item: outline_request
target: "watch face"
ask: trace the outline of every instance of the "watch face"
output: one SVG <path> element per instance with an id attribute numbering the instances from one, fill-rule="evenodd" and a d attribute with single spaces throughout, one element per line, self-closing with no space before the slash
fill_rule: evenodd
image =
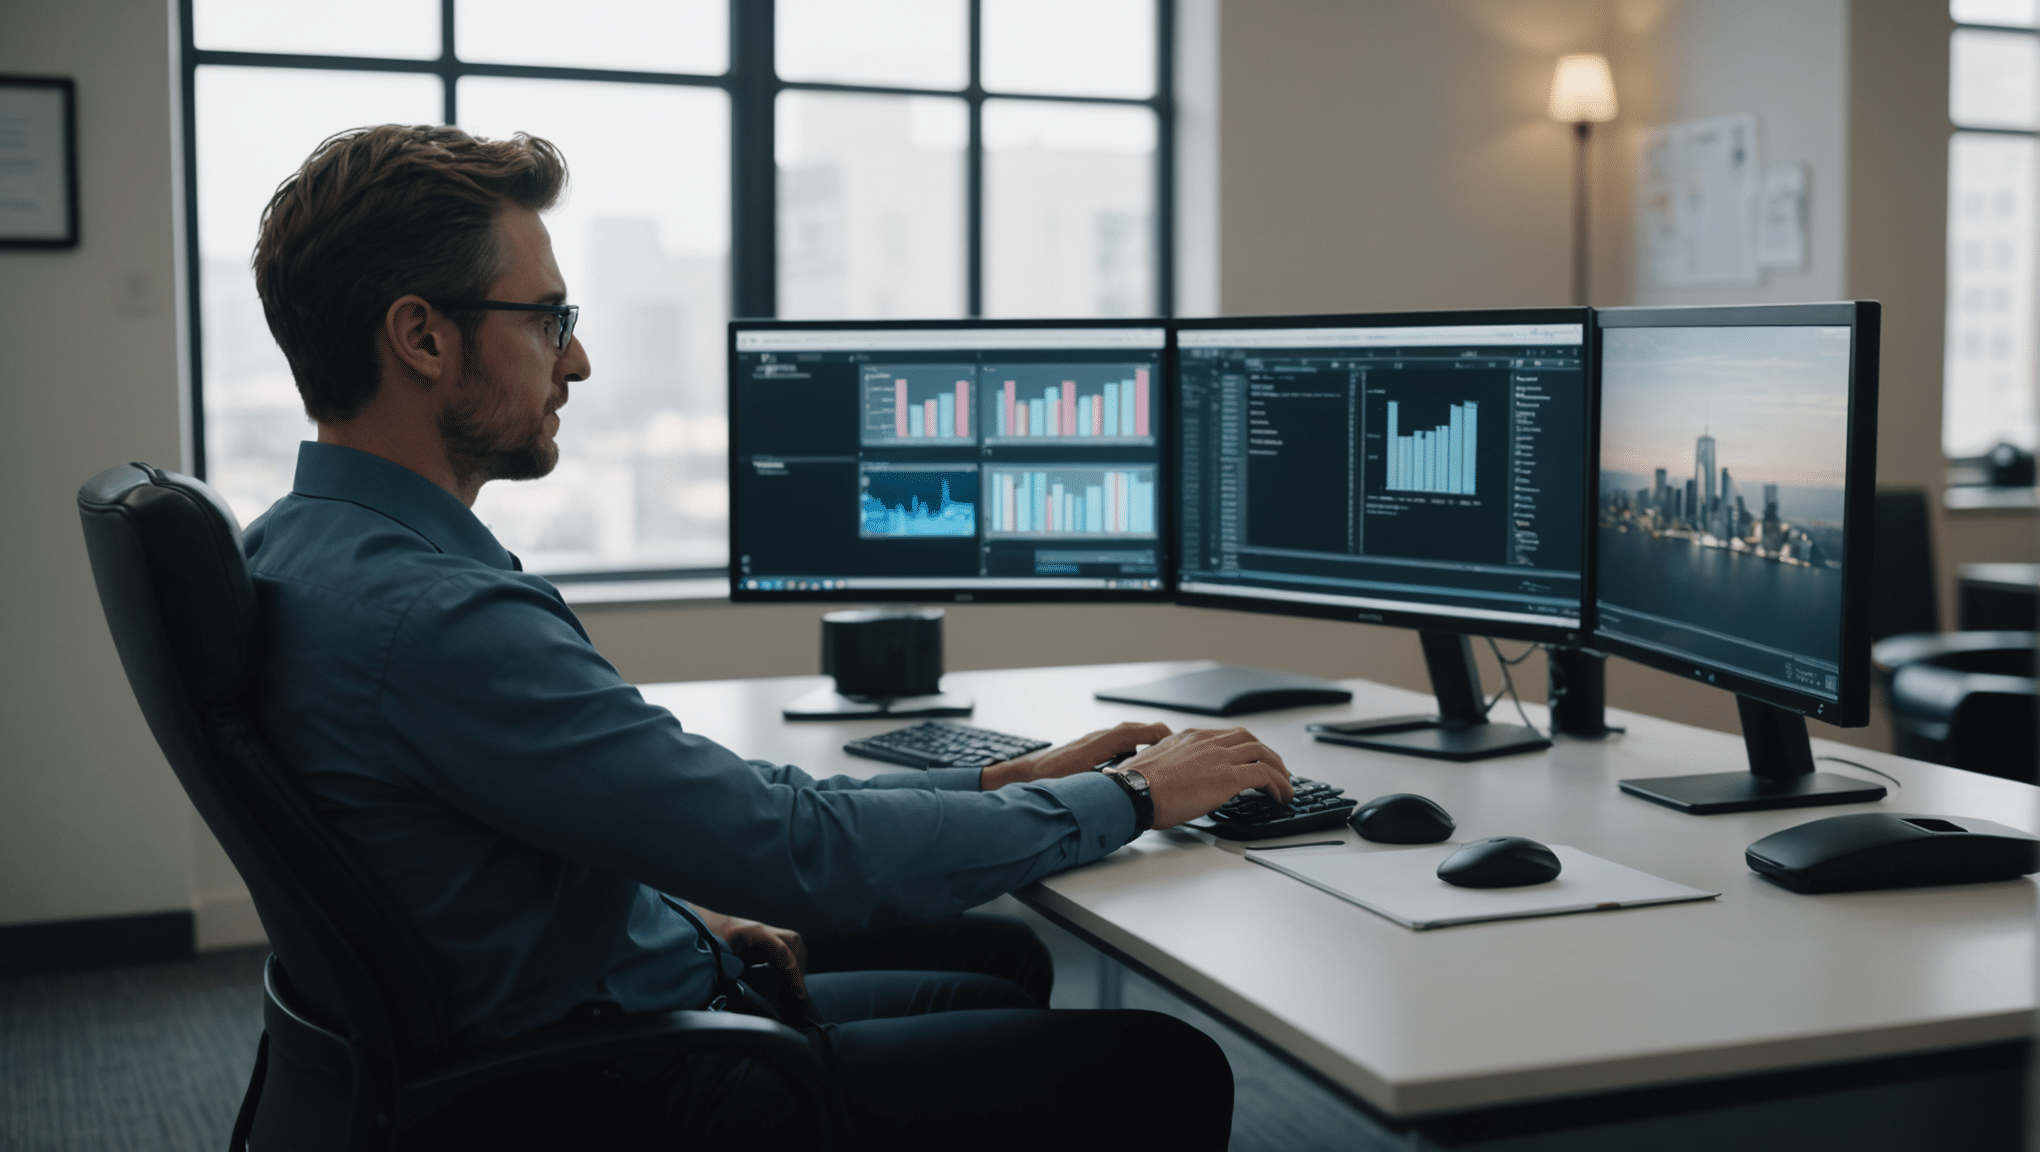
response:
<path id="1" fill-rule="evenodd" d="M 1136 769 L 1122 768 L 1116 771 L 1139 791 L 1146 794 L 1149 790 L 1149 784 L 1142 773 Z"/>

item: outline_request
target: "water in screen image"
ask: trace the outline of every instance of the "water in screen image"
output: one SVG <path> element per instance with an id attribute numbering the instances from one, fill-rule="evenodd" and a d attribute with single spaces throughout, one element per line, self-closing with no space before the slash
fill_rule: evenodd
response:
<path id="1" fill-rule="evenodd" d="M 1611 328 L 1604 331 L 1598 577 L 1603 631 L 1653 649 L 1832 699 L 1836 697 L 1842 629 L 1844 487 L 1849 401 L 1850 330 L 1845 327 L 1750 327 Z"/>

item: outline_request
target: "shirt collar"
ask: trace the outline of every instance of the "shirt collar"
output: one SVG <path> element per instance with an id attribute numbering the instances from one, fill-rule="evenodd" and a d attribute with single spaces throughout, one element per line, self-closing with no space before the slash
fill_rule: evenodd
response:
<path id="1" fill-rule="evenodd" d="M 461 556 L 499 569 L 516 569 L 516 562 L 471 510 L 450 493 L 410 469 L 373 454 L 336 445 L 305 440 L 300 446 L 294 485 L 295 495 L 352 502 L 403 524 L 441 552 Z"/>

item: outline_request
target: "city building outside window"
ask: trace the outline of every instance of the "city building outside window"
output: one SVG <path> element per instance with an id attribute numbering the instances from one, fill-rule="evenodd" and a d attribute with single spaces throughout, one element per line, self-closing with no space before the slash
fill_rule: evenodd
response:
<path id="1" fill-rule="evenodd" d="M 328 134 L 369 123 L 453 123 L 484 137 L 527 131 L 558 143 L 573 169 L 569 194 L 547 221 L 594 369 L 564 412 L 561 465 L 546 480 L 487 486 L 474 510 L 529 568 L 567 582 L 719 574 L 726 562 L 725 323 L 733 313 L 810 319 L 1149 315 L 1169 311 L 1169 0 L 580 0 L 569 6 L 525 0 L 360 0 L 345 6 L 271 0 L 184 0 L 187 165 L 197 466 L 246 524 L 289 489 L 298 442 L 314 435 L 263 318 L 248 268 L 261 209 L 275 188 Z"/>

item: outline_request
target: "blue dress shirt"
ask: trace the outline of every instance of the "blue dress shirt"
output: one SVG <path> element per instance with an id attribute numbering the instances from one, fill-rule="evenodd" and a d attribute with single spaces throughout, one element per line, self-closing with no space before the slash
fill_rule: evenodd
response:
<path id="1" fill-rule="evenodd" d="M 503 1038 L 560 1019 L 578 1004 L 604 999 L 630 1012 L 701 1007 L 714 995 L 714 959 L 698 932 L 658 894 L 812 934 L 899 919 L 954 914 L 1050 873 L 1097 859 L 1134 836 L 1133 809 L 1118 785 L 1093 773 L 980 793 L 975 769 L 814 780 L 797 768 L 752 761 L 687 731 L 669 711 L 649 704 L 596 652 L 575 616 L 547 580 L 517 570 L 516 561 L 457 498 L 412 471 L 368 453 L 307 441 L 300 450 L 294 489 L 246 531 L 264 627 L 263 713 L 269 733 L 335 829 L 357 847 L 439 957 L 463 1041 Z"/>

